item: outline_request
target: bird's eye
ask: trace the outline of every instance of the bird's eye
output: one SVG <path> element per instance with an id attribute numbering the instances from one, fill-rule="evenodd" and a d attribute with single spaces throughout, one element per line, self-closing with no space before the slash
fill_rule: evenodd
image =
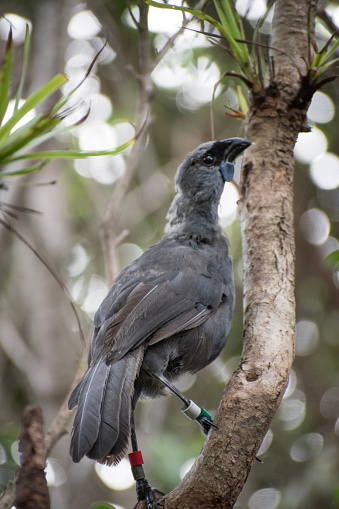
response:
<path id="1" fill-rule="evenodd" d="M 213 164 L 215 159 L 212 155 L 208 154 L 209 155 L 204 156 L 203 160 L 206 165 L 208 165 L 208 166 Z"/>

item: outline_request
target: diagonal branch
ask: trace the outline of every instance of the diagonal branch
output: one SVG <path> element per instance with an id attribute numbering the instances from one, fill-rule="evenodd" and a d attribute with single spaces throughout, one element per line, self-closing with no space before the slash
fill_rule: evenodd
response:
<path id="1" fill-rule="evenodd" d="M 245 341 L 241 364 L 227 385 L 215 419 L 218 429 L 211 432 L 200 455 L 180 485 L 164 498 L 162 506 L 168 509 L 180 507 L 210 509 L 215 508 L 228 509 L 233 507 L 248 476 L 257 451 L 277 410 L 286 386 L 294 352 L 295 303 L 294 294 L 294 265 L 295 251 L 293 221 L 293 149 L 298 133 L 304 122 L 308 105 L 304 104 L 297 109 L 290 106 L 303 85 L 301 81 L 306 72 L 305 65 L 308 53 L 308 45 L 313 35 L 308 32 L 314 23 L 315 2 L 304 0 L 277 0 L 275 6 L 272 46 L 281 49 L 274 56 L 276 82 L 269 85 L 276 87 L 277 94 L 261 94 L 260 99 L 254 96 L 247 122 L 247 138 L 256 143 L 246 152 L 241 185 L 240 216 L 243 242 L 244 320 Z M 291 66 L 291 55 L 298 66 Z"/>

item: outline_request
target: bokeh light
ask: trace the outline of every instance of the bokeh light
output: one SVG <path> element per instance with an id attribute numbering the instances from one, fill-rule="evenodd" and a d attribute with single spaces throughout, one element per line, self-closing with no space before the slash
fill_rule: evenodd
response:
<path id="1" fill-rule="evenodd" d="M 250 20 L 257 20 L 266 13 L 267 8 L 266 4 L 264 0 L 236 0 L 235 6 L 240 16 L 245 17 Z"/>
<path id="2" fill-rule="evenodd" d="M 185 476 L 191 469 L 195 461 L 195 458 L 191 458 L 184 462 L 180 469 L 180 479 L 183 479 Z"/>
<path id="3" fill-rule="evenodd" d="M 11 455 L 14 461 L 19 465 L 20 465 L 20 459 L 19 446 L 19 442 L 20 441 L 17 440 L 13 441 L 10 448 L 11 452 Z"/>
<path id="4" fill-rule="evenodd" d="M 314 122 L 319 123 L 326 123 L 330 122 L 333 118 L 335 113 L 335 108 L 334 103 L 330 97 L 326 94 L 318 90 L 314 95 L 307 113 L 308 118 Z"/>
<path id="5" fill-rule="evenodd" d="M 273 488 L 263 488 L 253 493 L 249 499 L 248 504 L 249 509 L 275 509 L 279 506 L 281 499 L 281 493 L 279 489 Z"/>
<path id="6" fill-rule="evenodd" d="M 322 435 L 318 433 L 310 433 L 305 435 L 304 435 L 295 440 L 290 450 L 290 455 L 293 460 L 297 462 L 304 462 L 308 461 L 312 459 L 320 453 L 323 447 L 324 440 Z"/>
<path id="7" fill-rule="evenodd" d="M 63 485 L 67 480 L 67 475 L 64 468 L 59 461 L 53 458 L 48 458 L 47 460 L 46 473 L 46 477 L 47 483 L 49 487 L 57 487 Z"/>
<path id="8" fill-rule="evenodd" d="M 72 249 L 70 255 L 70 261 L 67 266 L 67 272 L 70 277 L 76 277 L 80 275 L 86 269 L 89 259 L 88 254 L 84 247 L 80 244 L 76 244 Z"/>
<path id="9" fill-rule="evenodd" d="M 120 463 L 116 466 L 109 466 L 98 463 L 95 464 L 95 470 L 100 480 L 107 486 L 112 489 L 122 491 L 127 489 L 133 486 L 135 482 L 131 472 L 131 468 L 129 462 L 126 458 L 123 458 Z"/>
<path id="10" fill-rule="evenodd" d="M 89 39 L 97 35 L 100 31 L 102 27 L 96 17 L 91 11 L 87 10 L 82 10 L 73 15 L 68 25 L 68 35 L 74 39 Z"/>
<path id="11" fill-rule="evenodd" d="M 232 223 L 237 216 L 238 207 L 239 193 L 236 187 L 233 183 L 227 183 L 225 186 L 222 194 L 218 211 L 219 216 L 222 227 L 225 227 Z"/>
<path id="12" fill-rule="evenodd" d="M 297 160 L 303 163 L 307 164 L 313 161 L 317 157 L 325 153 L 327 149 L 327 139 L 323 132 L 319 128 L 314 127 L 311 132 L 305 133 L 300 133 L 297 140 L 294 150 L 294 154 Z"/>
<path id="13" fill-rule="evenodd" d="M 94 179 L 101 184 L 107 185 L 112 184 L 118 180 L 123 174 L 125 170 L 125 163 L 124 159 L 121 155 L 113 156 L 89 157 L 85 159 L 75 160 L 74 165 L 76 170 L 82 177 Z"/>
<path id="14" fill-rule="evenodd" d="M 319 245 L 324 244 L 328 237 L 330 232 L 330 223 L 327 215 L 321 210 L 317 208 L 313 208 L 308 210 L 301 216 L 300 221 L 300 228 L 301 232 L 306 240 L 311 244 L 319 246 Z"/>
<path id="15" fill-rule="evenodd" d="M 295 371 L 293 370 L 295 369 L 291 369 L 290 373 L 289 378 L 288 384 L 284 393 L 283 398 L 287 398 L 291 396 L 296 388 L 297 384 L 297 376 Z"/>
<path id="16" fill-rule="evenodd" d="M 296 355 L 300 356 L 304 356 L 309 355 L 317 349 L 319 340 L 319 331 L 318 327 L 316 323 L 310 320 L 301 320 L 297 322 L 296 331 L 296 344 L 295 349 Z"/>
<path id="17" fill-rule="evenodd" d="M 278 416 L 281 421 L 281 427 L 286 430 L 290 430 L 295 429 L 301 425 L 305 418 L 306 414 L 306 401 L 305 394 L 298 389 L 293 392 L 293 396 L 286 398 L 283 399 L 278 411 Z"/>
<path id="18" fill-rule="evenodd" d="M 89 280 L 85 275 L 82 275 L 76 279 L 71 289 L 71 294 L 74 301 L 81 305 L 82 310 L 89 315 L 92 320 L 95 313 L 106 295 L 108 291 L 108 287 L 105 281 L 100 277 L 93 274 Z"/>
<path id="19" fill-rule="evenodd" d="M 339 415 L 339 387 L 335 386 L 337 387 L 332 387 L 327 390 L 323 395 L 320 401 L 320 411 L 322 415 L 326 418 L 337 418 Z"/>
<path id="20" fill-rule="evenodd" d="M 14 13 L 5 13 L 1 15 L 0 22 L 0 39 L 7 40 L 9 32 L 10 26 L 12 26 L 12 35 L 14 44 L 19 45 L 23 44 L 25 39 L 26 29 L 27 24 L 31 29 L 31 22 L 27 19 Z"/>
<path id="21" fill-rule="evenodd" d="M 319 156 L 311 162 L 310 169 L 310 175 L 312 180 L 317 187 L 323 189 L 328 190 L 337 188 L 339 185 L 339 157 L 336 155 L 328 152 Z"/>
<path id="22" fill-rule="evenodd" d="M 11 131 L 12 133 L 19 129 L 19 128 L 23 126 L 36 117 L 36 111 L 34 108 L 31 110 L 20 119 L 15 125 Z M 10 100 L 12 101 L 9 101 L 7 109 L 5 115 L 4 114 L 3 124 L 5 123 L 13 116 L 15 104 L 15 100 Z M 25 100 L 21 98 L 18 105 L 19 109 L 25 104 Z"/>
<path id="23" fill-rule="evenodd" d="M 272 430 L 270 429 L 269 429 L 266 434 L 259 449 L 257 453 L 257 457 L 258 456 L 262 455 L 267 452 L 271 445 L 273 441 L 273 437 L 274 435 Z"/>
<path id="24" fill-rule="evenodd" d="M 132 243 L 124 243 L 118 247 L 118 255 L 120 263 L 120 267 L 123 268 L 130 264 L 131 263 L 143 254 L 143 250 L 137 245 Z"/>
<path id="25" fill-rule="evenodd" d="M 87 123 L 79 127 L 77 134 L 80 149 L 85 150 L 110 150 L 116 146 L 117 142 L 114 129 L 105 122 L 98 121 L 96 122 L 87 124 Z"/>
<path id="26" fill-rule="evenodd" d="M 170 36 L 179 30 L 182 24 L 182 13 L 172 9 L 160 9 L 150 6 L 148 21 L 149 30 L 154 33 L 161 33 Z M 132 16 L 139 22 L 139 10 L 136 5 L 131 5 L 131 14 L 128 9 L 124 13 L 122 19 L 125 24 L 135 29 L 137 28 L 133 19 Z M 171 5 L 181 5 L 181 3 L 175 0 L 171 1 Z M 160 0 L 158 0 L 158 3 L 165 3 Z"/>
<path id="27" fill-rule="evenodd" d="M 5 450 L 3 446 L 0 443 L 0 465 L 3 465 L 7 460 L 7 455 Z"/>

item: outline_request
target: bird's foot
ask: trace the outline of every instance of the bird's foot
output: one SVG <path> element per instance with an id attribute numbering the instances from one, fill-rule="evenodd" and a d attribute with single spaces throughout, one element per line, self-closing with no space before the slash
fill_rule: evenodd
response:
<path id="1" fill-rule="evenodd" d="M 212 426 L 214 429 L 218 429 L 218 426 L 215 425 L 211 417 L 202 416 L 201 418 L 197 418 L 196 420 L 200 425 L 202 428 L 205 435 L 207 435 L 211 428 Z"/>
<path id="2" fill-rule="evenodd" d="M 150 486 L 146 478 L 143 479 L 136 482 L 136 489 L 138 501 L 144 500 L 146 504 L 147 509 L 157 509 L 157 505 L 155 495 L 153 490 Z"/>
<path id="3" fill-rule="evenodd" d="M 128 455 L 130 463 L 133 476 L 136 482 L 136 490 L 138 501 L 145 501 L 147 509 L 157 509 L 157 505 L 155 495 L 153 490 L 150 486 L 145 476 L 144 470 L 142 465 L 144 463 L 141 451 L 140 450 L 136 450 Z"/>

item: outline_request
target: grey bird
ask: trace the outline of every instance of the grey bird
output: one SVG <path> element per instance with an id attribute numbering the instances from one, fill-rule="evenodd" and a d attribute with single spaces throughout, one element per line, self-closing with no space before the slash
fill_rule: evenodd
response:
<path id="1" fill-rule="evenodd" d="M 154 398 L 164 394 L 164 381 L 171 383 L 184 374 L 197 372 L 209 364 L 220 354 L 226 343 L 231 324 L 234 302 L 233 274 L 228 241 L 218 221 L 218 207 L 225 182 L 232 180 L 234 171 L 233 160 L 252 143 L 241 138 L 230 139 L 205 143 L 197 147 L 179 166 L 175 180 L 177 192 L 168 212 L 165 234 L 157 244 L 151 247 L 119 274 L 94 317 L 94 332 L 89 352 L 87 372 L 70 397 L 69 408 L 78 407 L 73 426 L 70 451 L 74 461 L 79 462 L 84 455 L 107 464 L 117 464 L 126 453 L 133 423 L 133 411 L 138 398 Z"/>

